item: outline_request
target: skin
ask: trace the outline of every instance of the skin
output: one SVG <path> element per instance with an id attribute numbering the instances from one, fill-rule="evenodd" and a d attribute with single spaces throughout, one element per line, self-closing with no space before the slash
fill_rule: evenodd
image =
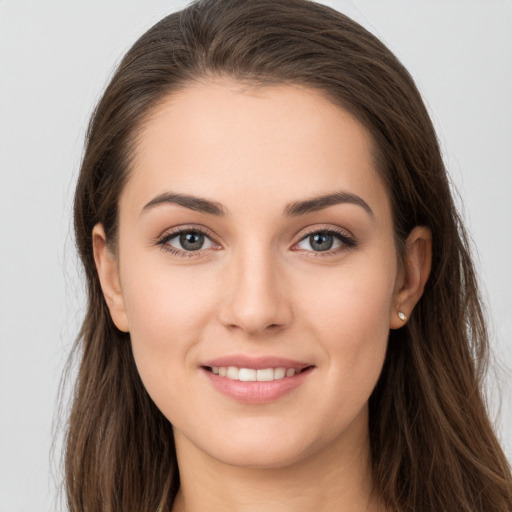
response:
<path id="1" fill-rule="evenodd" d="M 410 315 L 421 294 L 430 269 L 431 237 L 427 228 L 415 227 L 407 241 L 407 254 L 403 266 L 398 261 L 393 239 L 392 213 L 388 194 L 372 159 L 370 135 L 357 120 L 313 90 L 286 85 L 248 89 L 231 80 L 194 84 L 170 96 L 142 128 L 131 173 L 120 199 L 119 233 L 115 251 L 108 248 L 101 223 L 93 229 L 95 258 L 102 286 L 114 322 L 120 330 L 130 332 L 136 364 L 150 396 L 173 425 L 182 483 L 174 511 L 229 510 L 244 512 L 274 511 L 383 510 L 378 497 L 372 496 L 369 472 L 368 399 L 379 377 L 386 352 L 389 330 L 404 326 L 397 311 Z M 303 361 L 313 366 L 300 386 L 281 398 L 264 404 L 242 404 L 215 389 L 200 366 L 204 361 L 233 354 L 278 356 Z M 342 191 L 360 197 L 372 211 L 358 204 L 343 202 L 298 216 L 284 215 L 288 204 Z M 166 202 L 143 208 L 156 197 L 169 192 L 197 196 L 219 203 L 227 214 L 218 216 Z M 185 252 L 177 237 L 167 237 L 166 245 L 157 242 L 178 228 L 203 229 L 208 234 L 203 250 Z M 309 234 L 336 230 L 344 237 L 328 252 L 313 250 Z M 170 246 L 182 256 L 163 249 Z"/>

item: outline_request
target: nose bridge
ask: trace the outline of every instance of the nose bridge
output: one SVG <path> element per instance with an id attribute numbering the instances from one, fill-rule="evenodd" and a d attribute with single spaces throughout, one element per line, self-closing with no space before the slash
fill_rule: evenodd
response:
<path id="1" fill-rule="evenodd" d="M 278 258 L 272 248 L 267 244 L 254 240 L 234 250 L 229 265 L 223 303 L 221 313 L 221 319 L 224 324 L 232 328 L 236 327 L 251 335 L 261 333 L 271 328 L 275 329 L 287 325 L 291 319 L 291 305 L 288 303 L 284 277 L 279 271 Z"/>

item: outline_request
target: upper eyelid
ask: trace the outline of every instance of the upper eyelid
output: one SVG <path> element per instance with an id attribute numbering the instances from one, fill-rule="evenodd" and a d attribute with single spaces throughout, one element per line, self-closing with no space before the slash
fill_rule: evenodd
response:
<path id="1" fill-rule="evenodd" d="M 173 228 L 168 228 L 161 233 L 157 238 L 157 240 L 161 240 L 165 238 L 178 236 L 182 233 L 187 232 L 197 232 L 202 234 L 210 238 L 214 241 L 216 241 L 216 235 L 212 233 L 209 229 L 203 226 L 193 225 L 183 225 Z"/>
<path id="2" fill-rule="evenodd" d="M 305 228 L 305 230 L 301 230 L 296 236 L 300 233 L 300 237 L 297 241 L 302 241 L 303 239 L 316 233 L 330 233 L 352 239 L 356 237 L 347 229 L 339 226 L 329 226 L 325 225 L 323 226 L 312 226 L 309 228 Z"/>

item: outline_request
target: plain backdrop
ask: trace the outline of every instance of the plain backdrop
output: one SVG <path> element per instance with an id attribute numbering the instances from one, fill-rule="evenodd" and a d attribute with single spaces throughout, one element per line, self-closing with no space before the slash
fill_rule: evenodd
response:
<path id="1" fill-rule="evenodd" d="M 83 290 L 72 238 L 70 210 L 87 120 L 116 63 L 138 36 L 160 18 L 185 4 L 182 0 L 48 1 L 0 0 L 0 512 L 47 512 L 60 510 L 56 492 L 62 477 L 59 466 L 61 430 L 56 420 L 58 386 L 68 352 L 78 329 L 83 309 Z M 512 458 L 512 344 L 512 2 L 508 0 L 389 0 L 325 1 L 352 17 L 378 35 L 408 67 L 423 94 L 437 128 L 449 172 L 460 197 L 459 202 L 474 242 L 479 273 L 492 325 L 492 342 L 501 377 L 491 377 L 492 413 L 508 457 Z M 501 402 L 495 391 L 501 386 Z"/>

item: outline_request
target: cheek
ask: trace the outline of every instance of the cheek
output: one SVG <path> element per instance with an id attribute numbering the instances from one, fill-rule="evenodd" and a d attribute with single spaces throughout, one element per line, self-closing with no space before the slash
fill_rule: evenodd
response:
<path id="1" fill-rule="evenodd" d="M 397 267 L 393 252 L 388 255 L 382 252 L 375 255 L 362 255 L 348 264 L 326 270 L 324 275 L 312 275 L 310 279 L 303 282 L 301 288 L 302 301 L 305 305 L 302 313 L 318 320 L 318 324 L 341 335 L 345 332 L 351 332 L 355 335 L 385 327 L 386 332 L 389 328 L 389 315 L 394 296 Z"/>
<path id="2" fill-rule="evenodd" d="M 123 262 L 121 270 L 121 279 L 126 308 L 132 337 L 136 337 L 142 343 L 153 346 L 155 350 L 165 350 L 171 345 L 176 345 L 175 340 L 186 340 L 194 334 L 202 324 L 205 308 L 211 305 L 209 276 L 207 272 L 199 267 L 169 265 L 164 253 L 155 256 L 144 251 L 137 255 L 134 250 Z"/>
<path id="3" fill-rule="evenodd" d="M 393 251 L 388 258 L 361 258 L 352 265 L 342 266 L 330 275 L 329 279 L 318 279 L 307 286 L 308 293 L 303 292 L 301 316 L 306 319 L 305 328 L 310 330 L 321 346 L 328 361 L 332 378 L 337 380 L 337 386 L 342 385 L 348 391 L 360 389 L 363 395 L 370 393 L 380 374 L 386 351 L 390 325 L 390 312 L 393 302 L 397 267 Z"/>
<path id="4" fill-rule="evenodd" d="M 126 257 L 121 268 L 121 279 L 125 304 L 129 322 L 130 334 L 135 361 L 144 385 L 157 404 L 175 388 L 186 373 L 194 370 L 190 358 L 196 344 L 200 342 L 207 310 L 211 306 L 210 289 L 197 275 L 197 269 L 184 268 L 172 269 L 165 262 L 165 258 L 148 260 L 144 260 L 144 253 L 139 257 L 134 252 Z"/>
<path id="5" fill-rule="evenodd" d="M 170 264 L 166 252 L 125 250 L 120 269 L 121 280 L 129 324 L 131 341 L 134 358 L 140 377 L 148 393 L 159 408 L 168 419 L 178 421 L 181 417 L 184 393 L 192 395 L 197 384 L 197 355 L 204 342 L 211 341 L 211 323 L 215 321 L 217 305 L 224 289 L 222 277 L 215 265 L 203 264 Z"/>

